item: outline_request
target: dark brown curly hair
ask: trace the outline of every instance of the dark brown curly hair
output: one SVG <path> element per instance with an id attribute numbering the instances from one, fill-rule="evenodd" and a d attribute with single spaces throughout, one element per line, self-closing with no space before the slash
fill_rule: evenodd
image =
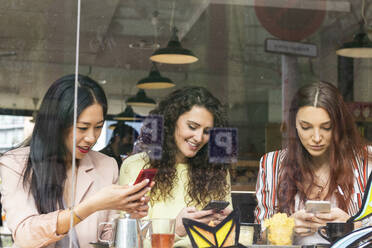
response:
<path id="1" fill-rule="evenodd" d="M 186 87 L 174 91 L 167 96 L 159 103 L 158 107 L 150 112 L 150 115 L 159 115 L 163 117 L 163 142 L 161 159 L 157 160 L 153 159 L 143 167 L 150 168 L 157 168 L 158 172 L 155 179 L 156 183 L 151 192 L 151 201 L 154 202 L 172 197 L 172 191 L 178 180 L 175 167 L 177 148 L 174 135 L 177 121 L 181 115 L 191 110 L 193 106 L 205 107 L 213 116 L 214 122 L 214 127 L 227 127 L 227 119 L 225 109 L 217 98 L 216 98 L 206 89 L 202 87 Z M 230 191 L 230 186 L 226 180 L 228 173 L 228 164 L 211 164 L 208 159 L 208 144 L 205 144 L 198 152 L 195 156 L 187 159 L 188 169 L 188 174 L 187 197 L 186 201 L 187 205 L 204 206 L 212 199 L 217 200 L 223 200 Z M 150 149 L 143 129 L 135 145 L 135 152 L 144 151 L 148 153 Z"/>
<path id="2" fill-rule="evenodd" d="M 329 148 L 330 154 L 329 161 L 330 167 L 330 184 L 328 193 L 326 198 L 331 196 L 335 191 L 339 208 L 346 212 L 352 196 L 354 177 L 352 162 L 356 155 L 367 159 L 367 151 L 358 131 L 355 124 L 354 119 L 337 88 L 331 84 L 326 82 L 319 82 L 307 85 L 299 89 L 292 100 L 287 121 L 288 126 L 287 131 L 287 153 L 282 163 L 283 169 L 279 179 L 279 187 L 277 192 L 278 204 L 277 208 L 281 212 L 285 212 L 289 214 L 294 212 L 294 206 L 295 196 L 298 192 L 302 201 L 306 200 L 306 196 L 315 185 L 314 180 L 314 173 L 312 169 L 312 157 L 303 146 L 298 136 L 296 126 L 296 116 L 299 109 L 305 106 L 313 106 L 325 109 L 330 116 L 332 129 L 332 140 Z M 312 182 L 309 188 L 305 188 L 303 182 L 308 181 Z M 338 186 L 342 189 L 344 196 L 336 190 Z"/>

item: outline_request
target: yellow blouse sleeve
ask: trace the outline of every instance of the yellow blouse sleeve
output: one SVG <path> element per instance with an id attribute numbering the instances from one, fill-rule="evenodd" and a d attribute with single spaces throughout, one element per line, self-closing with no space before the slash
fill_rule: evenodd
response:
<path id="1" fill-rule="evenodd" d="M 130 156 L 123 161 L 120 171 L 119 184 L 122 185 L 133 184 L 138 175 L 140 171 L 144 166 L 146 164 L 147 156 L 145 153 L 141 153 Z"/>

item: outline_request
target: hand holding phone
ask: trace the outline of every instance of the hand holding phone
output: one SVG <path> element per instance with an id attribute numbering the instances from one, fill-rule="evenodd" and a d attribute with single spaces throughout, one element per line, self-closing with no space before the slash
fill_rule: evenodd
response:
<path id="1" fill-rule="evenodd" d="M 329 213 L 331 209 L 331 205 L 329 201 L 323 201 L 307 200 L 305 204 L 305 208 L 306 212 L 313 213 Z"/>
<path id="2" fill-rule="evenodd" d="M 142 169 L 139 173 L 134 183 L 134 185 L 139 183 L 143 181 L 145 179 L 149 179 L 149 183 L 146 186 L 146 187 L 150 185 L 150 184 L 153 180 L 157 172 L 157 169 L 152 168 L 150 169 Z"/>
<path id="3" fill-rule="evenodd" d="M 208 210 L 212 209 L 216 211 L 217 212 L 219 212 L 225 209 L 229 204 L 229 202 L 225 201 L 219 201 L 213 200 L 209 202 L 203 209 L 204 210 Z"/>

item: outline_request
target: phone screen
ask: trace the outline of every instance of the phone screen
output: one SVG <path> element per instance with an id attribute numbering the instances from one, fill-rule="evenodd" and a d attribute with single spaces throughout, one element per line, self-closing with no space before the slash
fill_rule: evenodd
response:
<path id="1" fill-rule="evenodd" d="M 307 200 L 305 204 L 305 208 L 306 212 L 317 213 L 329 213 L 331 208 L 331 205 L 329 201 L 321 201 Z"/>
<path id="2" fill-rule="evenodd" d="M 134 183 L 135 184 L 137 184 L 141 182 L 145 179 L 149 179 L 149 183 L 145 186 L 149 186 L 155 176 L 157 172 L 157 169 L 151 168 L 153 169 L 142 169 L 139 173 Z"/>

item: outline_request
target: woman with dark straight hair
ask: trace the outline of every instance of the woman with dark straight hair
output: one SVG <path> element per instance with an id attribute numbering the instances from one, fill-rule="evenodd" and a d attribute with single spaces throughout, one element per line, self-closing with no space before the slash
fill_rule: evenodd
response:
<path id="1" fill-rule="evenodd" d="M 270 218 L 274 213 L 281 212 L 292 216 L 295 220 L 295 244 L 307 245 L 327 242 L 318 235 L 317 228 L 328 222 L 346 222 L 350 217 L 358 212 L 369 175 L 372 169 L 372 148 L 363 141 L 357 129 L 354 119 L 337 88 L 330 83 L 318 82 L 301 87 L 295 95 L 291 103 L 286 128 L 286 134 L 287 144 L 284 150 L 276 151 L 265 154 L 261 159 L 256 191 L 258 203 L 255 213 L 257 222 L 262 223 L 265 218 Z M 306 200 L 326 200 L 331 202 L 331 213 L 309 213 L 304 210 Z"/>
<path id="2" fill-rule="evenodd" d="M 43 98 L 31 137 L 23 146 L 7 152 L 0 159 L 0 170 L 2 181 L 1 193 L 8 226 L 12 232 L 16 247 L 67 247 L 71 239 L 74 247 L 88 247 L 90 242 L 95 242 L 99 236 L 104 233 L 108 235 L 111 230 L 98 231 L 99 222 L 109 221 L 117 212 L 112 210 L 124 210 L 130 213 L 135 217 L 144 217 L 147 213 L 149 198 L 145 197 L 145 193 L 150 190 L 145 180 L 136 186 L 122 186 L 116 185 L 118 178 L 118 168 L 114 159 L 100 153 L 91 150 L 100 135 L 107 111 L 107 100 L 104 92 L 97 82 L 86 76 L 78 75 L 76 142 L 77 146 L 73 147 L 73 126 L 75 75 L 68 75 L 59 79 L 52 84 Z M 75 181 L 72 181 L 72 156 L 74 149 L 76 161 Z M 75 205 L 73 208 L 71 187 L 75 188 Z M 72 213 L 74 229 L 70 230 L 70 217 Z"/>

